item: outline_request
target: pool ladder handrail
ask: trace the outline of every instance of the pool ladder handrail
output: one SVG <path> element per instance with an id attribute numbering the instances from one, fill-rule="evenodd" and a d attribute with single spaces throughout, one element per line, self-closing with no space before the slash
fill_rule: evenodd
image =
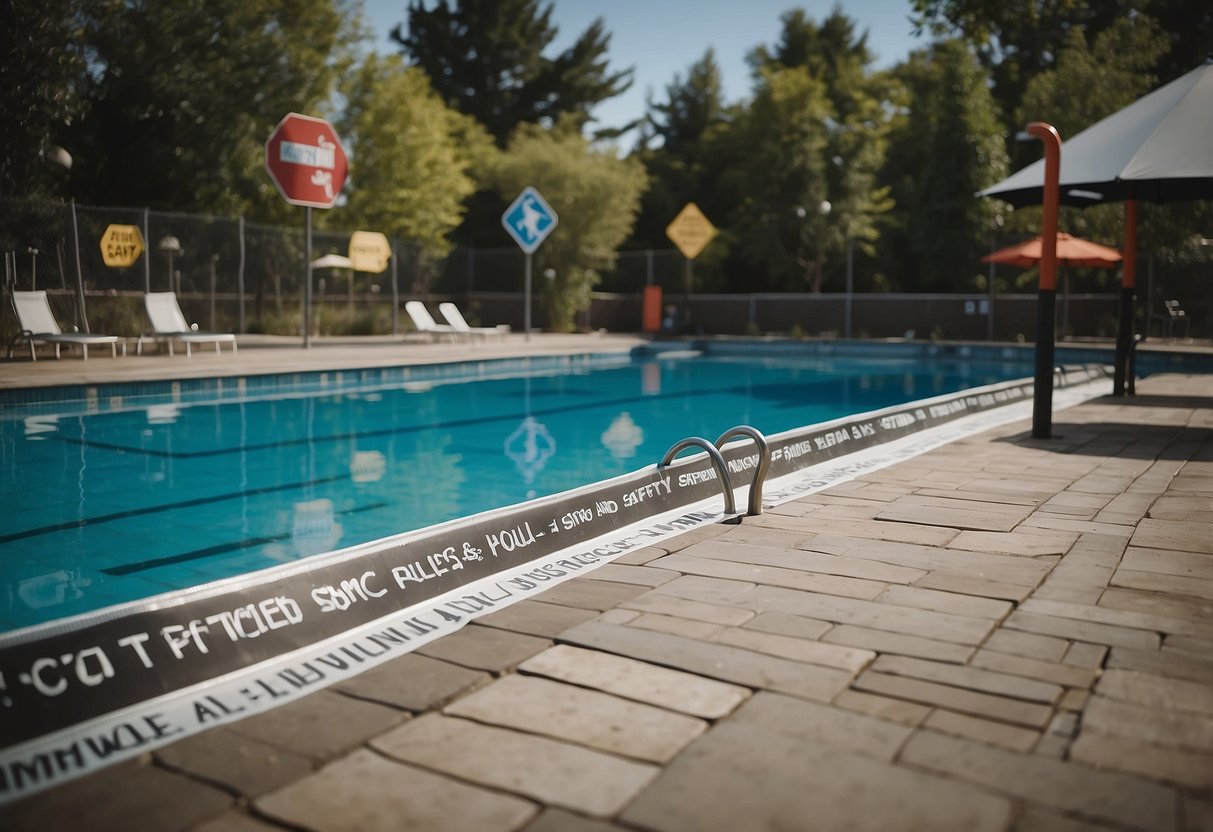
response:
<path id="1" fill-rule="evenodd" d="M 728 518 L 737 515 L 733 487 L 721 449 L 726 442 L 743 436 L 752 439 L 759 448 L 759 462 L 751 487 L 747 516 L 754 516 L 762 513 L 762 488 L 770 462 L 769 446 L 763 434 L 752 426 L 740 425 L 725 431 L 714 444 L 701 437 L 695 436 L 682 439 L 669 448 L 659 463 L 659 468 L 668 466 L 679 453 L 690 447 L 699 447 L 708 454 L 723 485 L 724 513 Z"/>
<path id="2" fill-rule="evenodd" d="M 758 448 L 759 460 L 750 488 L 747 512 L 747 516 L 757 516 L 762 514 L 762 505 L 763 487 L 771 461 L 769 445 L 764 435 L 755 428 L 747 425 L 739 425 L 725 431 L 716 441 L 715 446 L 723 451 L 723 446 L 729 441 L 736 438 L 747 437 L 753 440 Z"/>

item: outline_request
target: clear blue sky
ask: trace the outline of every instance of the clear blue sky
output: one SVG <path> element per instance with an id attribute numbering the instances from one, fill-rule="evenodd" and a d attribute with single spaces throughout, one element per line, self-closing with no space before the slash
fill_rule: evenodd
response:
<path id="1" fill-rule="evenodd" d="M 611 36 L 609 55 L 611 69 L 634 68 L 634 84 L 628 92 L 601 105 L 594 113 L 602 126 L 620 126 L 644 114 L 646 93 L 659 102 L 665 99 L 665 87 L 712 47 L 722 71 L 726 101 L 733 102 L 750 94 L 750 77 L 744 56 L 757 45 L 776 43 L 780 30 L 780 16 L 787 10 L 800 7 L 818 22 L 831 13 L 835 0 L 818 0 L 800 4 L 787 0 L 613 0 L 604 3 L 593 0 L 555 0 L 553 18 L 560 31 L 548 54 L 555 54 L 565 48 L 598 17 L 602 17 Z M 879 68 L 894 65 L 922 43 L 911 36 L 910 0 L 853 0 L 839 3 L 844 13 L 857 22 L 858 31 L 867 30 L 869 47 Z M 395 52 L 387 37 L 393 26 L 404 22 L 407 0 L 364 0 L 367 17 L 377 36 L 378 51 Z"/>

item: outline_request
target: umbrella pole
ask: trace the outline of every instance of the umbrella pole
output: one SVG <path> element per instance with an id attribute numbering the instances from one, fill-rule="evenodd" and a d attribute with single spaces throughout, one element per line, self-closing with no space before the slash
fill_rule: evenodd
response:
<path id="1" fill-rule="evenodd" d="M 1061 141 L 1056 129 L 1044 122 L 1032 122 L 1027 127 L 1023 138 L 1035 137 L 1041 140 L 1044 146 L 1045 169 L 1042 208 L 1042 255 L 1040 265 L 1040 286 L 1038 296 L 1032 437 L 1036 439 L 1047 439 L 1051 437 L 1053 378 L 1057 257 L 1057 235 Z"/>
<path id="2" fill-rule="evenodd" d="M 1114 373 L 1113 396 L 1124 396 L 1129 363 L 1129 353 L 1132 348 L 1136 274 L 1136 234 L 1137 220 L 1136 201 L 1130 197 L 1125 204 L 1125 234 L 1123 255 L 1122 284 L 1120 293 L 1119 316 Z"/>

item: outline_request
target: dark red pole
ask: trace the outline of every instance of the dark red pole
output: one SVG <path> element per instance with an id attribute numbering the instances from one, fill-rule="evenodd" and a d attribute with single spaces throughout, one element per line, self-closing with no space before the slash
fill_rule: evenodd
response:
<path id="1" fill-rule="evenodd" d="M 1122 397 L 1125 393 L 1126 376 L 1129 372 L 1129 357 L 1133 341 L 1133 311 L 1135 296 L 1136 274 L 1136 253 L 1137 205 L 1135 200 L 1131 198 L 1125 202 L 1125 223 L 1122 268 L 1122 284 L 1120 294 L 1119 319 L 1115 357 L 1113 395 Z"/>
<path id="2" fill-rule="evenodd" d="M 1038 296 L 1033 419 L 1032 436 L 1038 439 L 1051 438 L 1051 421 L 1055 335 L 1055 310 L 1057 263 L 1056 251 L 1058 227 L 1059 179 L 1061 140 L 1055 128 L 1044 122 L 1031 122 L 1026 129 L 1028 136 L 1040 139 L 1044 146 L 1044 174 L 1042 236 L 1042 258 L 1040 264 L 1040 282 Z"/>

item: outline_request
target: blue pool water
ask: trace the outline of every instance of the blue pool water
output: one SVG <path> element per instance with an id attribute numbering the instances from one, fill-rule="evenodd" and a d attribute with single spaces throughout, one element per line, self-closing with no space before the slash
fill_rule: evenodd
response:
<path id="1" fill-rule="evenodd" d="M 713 439 L 732 425 L 750 424 L 769 434 L 889 405 L 1032 373 L 1024 364 L 888 358 L 852 359 L 799 356 L 744 358 L 671 353 L 663 357 L 593 356 L 474 363 L 449 367 L 363 371 L 48 392 L 40 402 L 8 403 L 0 411 L 0 629 L 10 630 L 255 570 L 579 486 L 650 465 L 675 441 L 694 434 Z"/>

